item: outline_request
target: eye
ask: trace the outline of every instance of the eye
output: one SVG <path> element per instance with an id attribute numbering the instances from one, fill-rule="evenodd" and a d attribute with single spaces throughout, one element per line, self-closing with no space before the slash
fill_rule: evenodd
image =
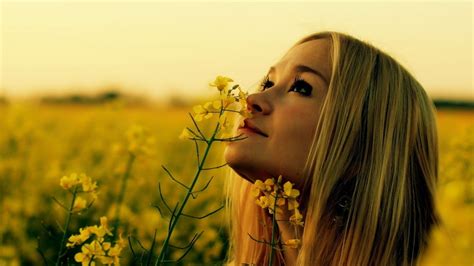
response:
<path id="1" fill-rule="evenodd" d="M 299 77 L 296 77 L 294 82 L 290 89 L 290 91 L 295 91 L 305 96 L 310 96 L 312 91 L 312 88 L 310 84 L 309 84 L 298 76 Z"/>
<path id="2" fill-rule="evenodd" d="M 262 83 L 261 82 L 259 91 L 263 91 L 267 88 L 269 88 L 273 86 L 274 84 L 271 80 L 270 82 L 268 75 L 264 77 Z"/>

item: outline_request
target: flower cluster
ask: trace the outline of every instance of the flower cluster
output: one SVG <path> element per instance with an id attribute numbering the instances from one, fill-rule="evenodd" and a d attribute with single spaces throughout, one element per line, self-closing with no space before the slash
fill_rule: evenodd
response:
<path id="1" fill-rule="evenodd" d="M 76 246 L 81 246 L 81 251 L 75 254 L 74 258 L 76 262 L 81 262 L 83 266 L 86 265 L 95 265 L 95 260 L 99 260 L 102 264 L 111 265 L 120 265 L 120 259 L 119 257 L 123 248 L 125 247 L 125 241 L 120 235 L 118 240 L 112 245 L 111 241 L 106 241 L 106 238 L 113 236 L 113 235 L 109 227 L 107 218 L 104 216 L 100 218 L 100 226 L 95 225 L 93 226 L 89 226 L 80 229 L 80 233 L 76 235 L 71 235 L 68 240 L 66 247 L 73 248 Z M 91 241 L 88 243 L 84 243 L 89 240 Z"/>
<path id="2" fill-rule="evenodd" d="M 193 107 L 193 119 L 198 122 L 212 118 L 214 115 L 218 116 L 220 128 L 220 138 L 229 138 L 233 135 L 229 131 L 231 128 L 231 124 L 229 121 L 228 113 L 237 113 L 244 117 L 244 118 L 252 116 L 248 109 L 246 100 L 248 93 L 243 91 L 240 85 L 235 85 L 230 88 L 230 83 L 234 81 L 230 78 L 222 76 L 217 76 L 215 80 L 208 85 L 217 88 L 220 94 L 218 100 L 211 101 L 207 102 L 202 105 L 197 105 Z M 183 139 L 190 139 L 195 138 L 186 127 L 178 138 Z"/>
<path id="3" fill-rule="evenodd" d="M 298 208 L 299 206 L 297 199 L 300 194 L 298 190 L 293 188 L 293 184 L 289 181 L 285 182 L 283 186 L 281 186 L 282 180 L 281 174 L 276 181 L 272 178 L 264 181 L 258 180 L 253 184 L 251 192 L 256 199 L 257 204 L 264 209 L 268 209 L 269 213 L 272 214 L 275 212 L 274 207 L 276 207 L 276 213 L 282 213 L 283 211 L 282 207 L 286 205 L 288 210 L 294 212 L 292 216 L 290 216 L 289 221 L 292 224 L 296 226 L 303 226 L 303 217 Z"/>
<path id="4" fill-rule="evenodd" d="M 243 91 L 239 84 L 233 86 L 229 89 L 230 82 L 233 82 L 233 80 L 227 77 L 221 76 L 217 76 L 213 83 L 209 83 L 209 87 L 216 87 L 220 92 L 220 101 L 214 101 L 213 104 L 216 109 L 221 108 L 225 109 L 233 103 L 237 101 L 240 105 L 240 107 L 237 111 L 239 114 L 245 117 L 251 117 L 251 113 L 249 111 L 247 107 L 247 100 L 248 92 Z"/>
<path id="5" fill-rule="evenodd" d="M 151 155 L 155 152 L 153 148 L 156 142 L 154 137 L 152 137 L 148 131 L 143 127 L 139 125 L 132 125 L 126 133 L 128 141 L 128 148 L 127 146 L 129 152 L 135 155 Z"/>
<path id="6" fill-rule="evenodd" d="M 282 187 L 282 178 L 281 174 L 275 182 L 274 178 L 267 179 L 263 182 L 260 180 L 255 181 L 251 189 L 251 193 L 256 199 L 256 204 L 264 209 L 268 209 L 269 213 L 274 215 L 283 213 L 283 208 L 286 204 L 288 211 L 293 211 L 293 215 L 289 216 L 289 221 L 295 228 L 296 237 L 298 237 L 296 228 L 299 226 L 303 226 L 303 217 L 298 208 L 299 206 L 297 199 L 300 194 L 299 190 L 293 188 L 294 184 L 289 181 L 285 182 Z M 298 248 L 301 244 L 301 240 L 297 238 L 286 240 L 283 244 L 291 248 Z M 273 223 L 273 229 L 276 225 L 274 216 Z M 272 246 L 273 244 L 273 237 L 272 239 Z"/>
<path id="7" fill-rule="evenodd" d="M 125 132 L 125 141 L 116 142 L 110 147 L 113 154 L 120 155 L 125 155 L 127 154 L 135 157 L 138 156 L 151 156 L 155 154 L 156 146 L 156 140 L 154 136 L 150 133 L 149 129 L 139 124 L 132 124 Z"/>
<path id="8" fill-rule="evenodd" d="M 89 204 L 90 205 L 93 201 L 97 199 L 97 187 L 98 189 L 97 183 L 88 176 L 83 173 L 79 174 L 75 173 L 70 174 L 72 175 L 67 176 L 63 176 L 60 180 L 60 185 L 63 189 L 68 190 L 75 189 L 77 193 L 85 193 L 89 194 L 92 199 Z M 80 196 L 75 196 L 74 202 L 72 210 L 74 212 L 78 212 L 87 208 L 88 206 L 87 200 Z"/>

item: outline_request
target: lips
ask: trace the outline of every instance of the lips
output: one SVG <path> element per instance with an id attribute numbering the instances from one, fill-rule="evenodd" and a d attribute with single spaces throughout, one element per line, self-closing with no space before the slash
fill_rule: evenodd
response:
<path id="1" fill-rule="evenodd" d="M 244 122 L 244 126 L 238 128 L 241 129 L 248 129 L 256 133 L 265 137 L 268 137 L 268 135 L 261 130 L 252 123 L 249 119 L 245 119 Z"/>

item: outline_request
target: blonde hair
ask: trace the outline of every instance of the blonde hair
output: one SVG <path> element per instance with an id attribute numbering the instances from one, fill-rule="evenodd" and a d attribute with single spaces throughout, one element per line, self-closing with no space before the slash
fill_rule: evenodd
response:
<path id="1" fill-rule="evenodd" d="M 435 192 L 438 175 L 438 141 L 434 106 L 423 88 L 408 71 L 387 54 L 372 46 L 346 34 L 335 32 L 320 32 L 301 39 L 294 46 L 315 39 L 327 38 L 331 42 L 330 52 L 332 75 L 305 167 L 302 206 L 305 217 L 302 244 L 295 265 L 411 265 L 416 263 L 419 256 L 427 246 L 431 230 L 440 220 L 435 204 Z M 268 264 L 270 248 L 251 239 L 249 234 L 258 239 L 270 239 L 271 221 L 266 213 L 256 205 L 250 193 L 251 184 L 232 171 L 228 187 L 228 212 L 230 220 L 230 239 L 229 260 L 235 264 L 250 263 L 258 265 Z M 274 265 L 284 265 L 283 255 L 279 252 Z"/>

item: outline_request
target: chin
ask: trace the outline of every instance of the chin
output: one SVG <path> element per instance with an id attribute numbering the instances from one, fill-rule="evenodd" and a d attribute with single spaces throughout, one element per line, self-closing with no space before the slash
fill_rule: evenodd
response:
<path id="1" fill-rule="evenodd" d="M 263 181 L 270 174 L 262 170 L 263 162 L 258 162 L 255 160 L 255 156 L 251 156 L 254 155 L 246 152 L 231 146 L 227 146 L 224 152 L 224 157 L 227 164 L 240 176 L 248 181 L 252 183 L 259 179 Z"/>
<path id="2" fill-rule="evenodd" d="M 224 158 L 226 162 L 229 166 L 235 170 L 235 167 L 238 167 L 240 161 L 241 164 L 243 160 L 243 155 L 238 151 L 234 145 L 234 143 L 229 143 L 226 147 L 224 153 Z"/>
<path id="3" fill-rule="evenodd" d="M 244 170 L 249 168 L 249 162 L 248 158 L 232 145 L 228 145 L 225 149 L 224 154 L 224 158 L 227 164 L 240 176 L 245 179 L 250 181 L 250 177 L 246 174 L 246 171 Z"/>

